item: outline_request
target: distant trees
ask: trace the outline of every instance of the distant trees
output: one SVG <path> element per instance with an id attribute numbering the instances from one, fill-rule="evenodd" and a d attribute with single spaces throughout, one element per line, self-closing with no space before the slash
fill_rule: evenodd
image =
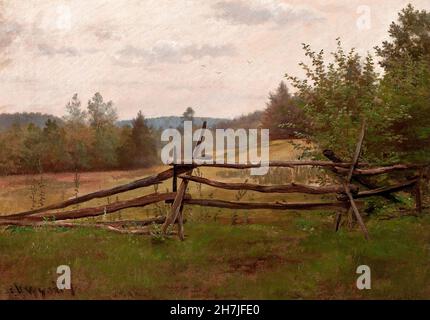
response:
<path id="1" fill-rule="evenodd" d="M 37 112 L 22 112 L 18 113 L 12 113 L 14 114 L 2 113 L 0 115 L 0 132 L 5 131 L 12 128 L 12 126 L 17 125 L 25 128 L 28 124 L 32 123 L 40 127 L 43 127 L 45 123 L 48 119 L 56 120 L 57 124 L 62 125 L 63 121 L 62 119 L 49 114 L 44 114 Z"/>
<path id="2" fill-rule="evenodd" d="M 101 94 L 97 92 L 88 102 L 88 108 L 87 106 L 88 112 L 89 122 L 91 126 L 97 130 L 103 129 L 113 125 L 117 119 L 117 113 L 112 101 L 105 102 Z"/>
<path id="3" fill-rule="evenodd" d="M 120 161 L 123 167 L 144 167 L 155 162 L 157 155 L 156 143 L 151 133 L 150 129 L 145 122 L 145 118 L 140 110 L 136 117 L 132 122 L 132 126 L 125 126 L 122 131 L 121 137 L 120 154 Z"/>
<path id="4" fill-rule="evenodd" d="M 263 111 L 254 111 L 254 112 L 242 115 L 231 120 L 224 121 L 220 122 L 216 125 L 216 128 L 225 129 L 231 128 L 234 129 L 245 128 L 243 129 L 258 128 L 261 126 L 261 120 L 263 115 Z"/>
<path id="5" fill-rule="evenodd" d="M 182 118 L 183 116 L 183 121 L 193 121 L 195 113 L 196 112 L 192 109 L 194 108 L 188 107 L 184 112 Z"/>
<path id="6" fill-rule="evenodd" d="M 81 102 L 78 97 L 78 94 L 74 94 L 72 98 L 66 105 L 66 115 L 63 117 L 65 121 L 66 122 L 70 124 L 77 125 L 84 125 L 87 119 L 87 112 L 81 109 Z"/>
<path id="7" fill-rule="evenodd" d="M 83 170 L 92 168 L 91 157 L 92 147 L 95 143 L 94 133 L 88 125 L 88 113 L 81 108 L 81 102 L 75 93 L 70 102 L 66 103 L 66 114 L 63 118 L 65 123 L 64 127 L 65 131 L 65 144 L 67 152 L 71 159 L 71 166 L 73 170 Z"/>
<path id="8" fill-rule="evenodd" d="M 231 120 L 219 122 L 216 126 L 218 128 L 230 128 L 235 129 L 242 128 L 246 129 L 263 127 L 261 128 L 270 129 L 270 139 L 283 139 L 301 137 L 305 131 L 307 124 L 307 120 L 304 112 L 299 106 L 298 98 L 291 95 L 288 91 L 286 84 L 282 81 L 277 88 L 275 92 L 269 94 L 269 100 L 264 111 L 257 111 L 247 114 L 242 115 Z"/>
<path id="9" fill-rule="evenodd" d="M 24 138 L 24 129 L 15 123 L 11 128 L 1 134 L 0 135 L 0 174 L 4 175 L 11 174 L 15 174 L 20 172 L 21 168 L 21 147 L 23 144 Z"/>
<path id="10" fill-rule="evenodd" d="M 269 101 L 263 114 L 261 122 L 262 127 L 270 129 L 270 138 L 273 139 L 294 138 L 300 136 L 306 126 L 306 118 L 304 112 L 298 105 L 298 99 L 289 94 L 286 84 L 282 81 L 275 92 L 269 94 Z"/>
<path id="11" fill-rule="evenodd" d="M 88 115 L 89 123 L 94 132 L 94 141 L 92 151 L 92 165 L 95 167 L 116 167 L 118 164 L 117 150 L 119 146 L 119 142 L 118 135 L 116 131 L 115 122 L 117 119 L 117 114 L 112 101 L 105 102 L 100 93 L 96 93 L 88 102 Z"/>
<path id="12" fill-rule="evenodd" d="M 71 158 L 67 151 L 66 146 L 66 139 L 65 130 L 58 125 L 56 121 L 48 119 L 45 126 L 41 132 L 41 139 L 42 147 L 40 168 L 37 169 L 43 170 L 43 168 L 49 168 L 53 171 L 59 171 L 65 169 L 71 165 Z"/>
<path id="13" fill-rule="evenodd" d="M 97 93 L 89 100 L 87 110 L 83 110 L 77 94 L 66 104 L 66 113 L 60 125 L 56 120 L 48 119 L 42 128 L 31 123 L 25 126 L 15 125 L 0 134 L 0 174 L 35 173 L 44 171 L 89 170 L 96 170 L 122 168 L 134 168 L 147 166 L 156 162 L 157 156 L 154 138 L 151 131 L 146 124 L 143 114 L 139 112 L 132 125 L 120 128 L 115 125 L 117 114 L 112 102 L 105 102 L 101 94 Z"/>

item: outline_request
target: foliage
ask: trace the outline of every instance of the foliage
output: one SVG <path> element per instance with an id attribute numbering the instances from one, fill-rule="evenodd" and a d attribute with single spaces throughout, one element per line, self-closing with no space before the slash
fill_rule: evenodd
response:
<path id="1" fill-rule="evenodd" d="M 226 129 L 230 128 L 234 129 L 245 128 L 243 129 L 258 128 L 261 124 L 261 119 L 263 115 L 263 111 L 254 111 L 254 112 L 247 114 L 242 115 L 231 120 L 227 120 L 221 121 L 216 124 L 216 128 L 222 129 Z"/>
<path id="2" fill-rule="evenodd" d="M 269 97 L 269 101 L 262 117 L 262 127 L 265 128 L 270 129 L 270 139 L 276 139 L 299 137 L 301 132 L 303 132 L 306 125 L 306 119 L 303 110 L 299 108 L 297 99 L 291 96 L 285 83 L 281 81 L 275 93 L 270 93 Z"/>
<path id="3" fill-rule="evenodd" d="M 81 107 L 81 102 L 78 97 L 78 94 L 74 94 L 71 100 L 66 104 L 66 108 L 67 114 L 64 118 L 65 121 L 72 124 L 76 125 L 80 125 L 85 124 L 87 117 L 87 112 L 82 110 Z"/>
<path id="4" fill-rule="evenodd" d="M 48 118 L 42 128 L 32 123 L 25 126 L 16 124 L 0 134 L 0 174 L 35 173 L 51 171 L 55 172 L 66 171 L 124 168 L 148 166 L 156 161 L 155 143 L 152 133 L 145 123 L 141 111 L 133 122 L 133 128 L 125 127 L 119 128 L 115 125 L 116 111 L 111 101 L 105 103 L 101 94 L 97 93 L 88 103 L 87 111 L 82 110 L 80 101 L 76 93 L 66 107 L 67 114 L 60 123 L 55 119 Z"/>
<path id="5" fill-rule="evenodd" d="M 330 62 L 326 62 L 324 52 L 315 52 L 307 45 L 303 45 L 306 55 L 311 61 L 311 65 L 300 63 L 305 73 L 305 80 L 287 75 L 302 102 L 301 106 L 310 121 L 307 133 L 320 148 L 333 150 L 342 158 L 349 159 L 353 153 L 361 125 L 365 120 L 367 127 L 364 148 L 364 156 L 368 161 L 379 162 L 414 161 L 427 162 L 430 151 L 430 120 L 428 116 L 430 109 L 430 12 L 416 10 L 410 5 L 400 12 L 398 22 L 393 22 L 389 28 L 390 41 L 383 42 L 382 47 L 376 47 L 377 52 L 385 71 L 382 76 L 376 72 L 374 60 L 370 54 L 363 58 L 352 49 L 346 54 L 339 39 L 337 49 L 332 53 Z"/>
<path id="6" fill-rule="evenodd" d="M 117 119 L 117 114 L 112 101 L 104 102 L 103 98 L 100 93 L 97 92 L 92 98 L 92 99 L 88 101 L 88 113 L 90 125 L 96 129 L 96 130 L 100 130 L 110 126 L 114 124 Z"/>
<path id="7" fill-rule="evenodd" d="M 196 112 L 192 109 L 194 108 L 188 107 L 183 114 L 183 121 L 193 121 L 195 113 Z"/>
<path id="8" fill-rule="evenodd" d="M 382 58 L 381 65 L 387 70 L 397 69 L 399 67 L 398 63 L 405 60 L 419 61 L 426 57 L 427 61 L 430 59 L 430 13 L 424 10 L 420 11 L 416 9 L 410 4 L 398 14 L 398 21 L 391 24 L 388 32 L 391 39 L 391 41 L 384 41 L 381 47 L 376 47 L 377 55 Z"/>
<path id="9" fill-rule="evenodd" d="M 24 127 L 32 123 L 38 127 L 42 128 L 48 119 L 55 120 L 57 123 L 62 125 L 63 123 L 62 119 L 50 114 L 43 114 L 39 112 L 18 112 L 14 113 L 0 113 L 0 132 L 6 131 L 10 129 L 14 126 L 19 126 Z"/>
<path id="10" fill-rule="evenodd" d="M 126 126 L 122 129 L 121 136 L 121 141 L 119 149 L 120 162 L 123 166 L 132 167 L 140 167 L 147 166 L 155 162 L 157 154 L 156 145 L 150 129 L 147 125 L 144 117 L 141 111 L 139 111 L 136 118 L 132 122 L 132 127 Z"/>
<path id="11" fill-rule="evenodd" d="M 367 132 L 365 144 L 365 156 L 370 160 L 390 160 L 392 151 L 390 143 L 398 137 L 387 130 L 396 120 L 404 116 L 401 109 L 398 113 L 392 114 L 388 108 L 377 99 L 378 95 L 379 78 L 375 70 L 373 58 L 368 54 L 363 63 L 361 56 L 353 49 L 347 53 L 343 49 L 339 39 L 336 51 L 331 53 L 333 61 L 327 64 L 324 60 L 324 51 L 315 52 L 307 45 L 303 45 L 306 56 L 310 58 L 311 65 L 300 63 L 306 74 L 306 79 L 301 80 L 296 77 L 287 76 L 297 90 L 297 95 L 302 101 L 302 108 L 310 120 L 307 127 L 308 133 L 322 149 L 333 149 L 340 157 L 349 158 L 353 153 L 360 128 L 363 121 L 367 121 Z"/>
<path id="12" fill-rule="evenodd" d="M 402 113 L 404 116 L 397 118 L 389 129 L 393 134 L 397 134 L 398 138 L 395 142 L 394 147 L 399 160 L 428 163 L 428 159 L 430 152 L 430 61 L 414 61 L 410 56 L 406 56 L 400 61 L 391 63 L 390 71 L 386 73 L 381 83 L 379 91 L 382 102 L 387 108 L 391 114 Z"/>
<path id="13" fill-rule="evenodd" d="M 420 162 L 428 162 L 428 157 L 430 150 L 430 119 L 429 115 L 430 109 L 430 12 L 415 10 L 413 5 L 409 5 L 399 13 L 398 21 L 392 23 L 389 30 L 390 40 L 383 42 L 382 47 L 376 47 L 377 53 L 381 60 L 381 65 L 386 69 L 381 85 L 381 97 L 392 113 L 400 109 L 404 110 L 406 116 L 396 120 L 391 131 L 401 133 L 401 138 L 396 147 L 400 158 Z"/>

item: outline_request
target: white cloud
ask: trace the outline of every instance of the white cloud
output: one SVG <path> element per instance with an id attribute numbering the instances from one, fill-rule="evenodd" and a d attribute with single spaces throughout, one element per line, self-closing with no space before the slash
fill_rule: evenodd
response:
<path id="1" fill-rule="evenodd" d="M 323 19 L 318 12 L 309 8 L 302 6 L 293 6 L 286 3 L 274 0 L 250 0 L 246 1 L 242 0 L 234 0 L 232 1 L 223 1 L 216 3 L 213 7 L 216 12 L 216 16 L 220 19 L 226 20 L 233 24 L 258 25 L 268 23 L 274 23 L 278 25 L 283 25 L 297 21 L 306 22 L 319 20 Z"/>
<path id="2" fill-rule="evenodd" d="M 235 54 L 235 47 L 229 44 L 221 45 L 220 46 L 207 44 L 200 45 L 192 44 L 186 45 L 173 41 L 160 40 L 153 46 L 149 48 L 139 48 L 129 44 L 117 52 L 114 56 L 115 62 L 120 65 L 129 66 L 139 64 L 170 63 L 182 63 L 205 57 L 215 58 L 225 56 L 231 56 Z"/>
<path id="3" fill-rule="evenodd" d="M 48 56 L 61 55 L 70 57 L 74 57 L 79 55 L 79 53 L 77 49 L 72 47 L 64 46 L 59 47 L 55 47 L 49 44 L 45 43 L 39 43 L 37 46 L 38 49 L 40 54 Z"/>
<path id="4" fill-rule="evenodd" d="M 183 1 L 161 0 L 134 1 L 130 0 L 40 0 L 36 1 L 20 0 L 0 1 L 0 61 L 10 59 L 10 63 L 4 63 L 0 73 L 0 106 L 10 106 L 9 111 L 31 111 L 34 106 L 61 116 L 64 112 L 64 105 L 76 91 L 85 102 L 97 91 L 116 104 L 121 118 L 131 118 L 140 108 L 148 117 L 170 114 L 181 114 L 187 106 L 195 106 L 199 116 L 233 116 L 264 108 L 268 92 L 276 87 L 286 73 L 302 76 L 301 70 L 296 64 L 305 59 L 300 43 L 307 43 L 317 50 L 332 51 L 336 44 L 335 39 L 341 36 L 346 48 L 355 47 L 359 50 L 370 50 L 386 38 L 389 24 L 410 0 L 390 0 L 368 1 L 372 11 L 372 29 L 364 32 L 356 28 L 357 6 L 364 4 L 362 0 L 189 0 Z M 415 7 L 429 10 L 429 0 L 414 0 Z"/>
<path id="5" fill-rule="evenodd" d="M 22 29 L 21 28 L 19 24 L 15 22 L 5 21 L 0 17 L 0 52 L 9 46 L 16 38 L 20 33 Z"/>

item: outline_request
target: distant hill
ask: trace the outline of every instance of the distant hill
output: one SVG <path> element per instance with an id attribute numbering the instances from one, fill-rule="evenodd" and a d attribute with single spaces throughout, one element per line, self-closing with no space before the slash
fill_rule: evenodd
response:
<path id="1" fill-rule="evenodd" d="M 254 112 L 239 116 L 231 120 L 222 121 L 218 123 L 217 124 L 217 128 L 225 129 L 230 128 L 235 129 L 242 128 L 246 129 L 257 128 L 261 127 L 261 119 L 263 115 L 263 111 L 254 111 Z"/>
<path id="2" fill-rule="evenodd" d="M 165 117 L 146 118 L 146 122 L 148 126 L 154 129 L 176 128 L 180 126 L 183 122 L 182 117 L 178 116 L 163 116 Z M 218 123 L 229 121 L 228 119 L 224 118 L 197 117 L 194 117 L 194 126 L 202 126 L 203 121 L 207 121 L 208 128 L 212 128 L 216 127 Z M 118 125 L 121 126 L 131 125 L 132 120 L 122 120 L 117 122 Z"/>
<path id="3" fill-rule="evenodd" d="M 203 121 L 207 121 L 208 128 L 258 128 L 262 112 L 258 111 L 247 115 L 243 115 L 232 120 L 225 118 L 197 117 L 194 118 L 194 126 L 198 127 L 202 125 Z M 22 113 L 12 113 L 14 114 L 4 113 L 0 113 L 0 131 L 4 131 L 16 124 L 23 126 L 26 126 L 31 123 L 42 128 L 48 119 L 56 120 L 58 124 L 62 124 L 64 121 L 60 118 L 49 114 L 35 113 L 31 112 L 29 113 L 26 112 Z M 145 119 L 149 127 L 156 129 L 177 128 L 181 126 L 183 119 L 179 116 L 165 116 L 161 117 L 149 118 Z M 132 124 L 132 120 L 120 120 L 116 124 L 121 127 Z"/>
<path id="4" fill-rule="evenodd" d="M 48 119 L 55 120 L 59 123 L 63 123 L 62 122 L 61 118 L 51 115 L 47 114 L 37 113 L 30 112 L 30 113 L 25 112 L 23 113 L 15 113 L 11 114 L 7 113 L 0 113 L 0 131 L 4 131 L 16 124 L 23 126 L 25 126 L 31 123 L 42 128 Z"/>

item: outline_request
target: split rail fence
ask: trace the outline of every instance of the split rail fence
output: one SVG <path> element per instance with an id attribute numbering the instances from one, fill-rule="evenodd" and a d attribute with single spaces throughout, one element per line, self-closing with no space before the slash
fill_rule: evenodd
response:
<path id="1" fill-rule="evenodd" d="M 250 210 L 259 209 L 284 210 L 321 210 L 334 209 L 336 213 L 334 229 L 338 230 L 343 216 L 351 213 L 358 223 L 366 239 L 369 239 L 369 233 L 357 206 L 357 199 L 378 196 L 384 197 L 391 200 L 395 199 L 393 193 L 404 190 L 414 192 L 417 212 L 422 213 L 422 199 L 421 184 L 424 170 L 427 166 L 408 164 L 398 164 L 380 167 L 372 167 L 368 164 L 359 162 L 365 131 L 365 124 L 363 124 L 355 153 L 350 162 L 345 162 L 340 159 L 331 151 L 325 151 L 324 155 L 330 160 L 326 161 L 270 161 L 269 167 L 277 167 L 292 168 L 303 166 L 324 168 L 334 174 L 337 184 L 318 186 L 294 183 L 278 185 L 264 185 L 248 183 L 236 183 L 216 181 L 193 175 L 193 169 L 200 167 L 213 167 L 242 170 L 260 166 L 249 164 L 195 164 L 189 165 L 173 164 L 171 168 L 154 175 L 112 188 L 90 193 L 61 202 L 32 210 L 0 216 L 0 226 L 33 226 L 72 227 L 94 227 L 122 233 L 141 234 L 150 234 L 149 226 L 155 223 L 162 225 L 162 232 L 166 233 L 172 224 L 178 224 L 177 233 L 180 239 L 184 240 L 184 220 L 183 209 L 184 205 Z M 296 193 L 316 195 L 323 195 L 332 194 L 337 195 L 335 202 L 251 202 L 193 198 L 186 192 L 189 182 L 197 183 L 228 190 L 248 190 L 263 193 L 275 193 L 279 194 Z M 170 211 L 166 217 L 159 217 L 143 220 L 88 223 L 64 222 L 69 220 L 106 215 L 123 209 L 147 206 L 159 202 L 171 203 Z M 157 184 L 172 178 L 172 192 L 159 193 L 157 192 L 132 199 L 101 206 L 67 210 L 59 210 L 94 199 L 106 197 Z M 404 170 L 407 174 L 403 181 L 384 186 L 374 184 L 369 178 L 375 176 L 391 173 Z M 201 137 L 197 146 L 203 141 Z M 178 187 L 178 179 L 182 180 Z M 206 129 L 205 122 L 202 129 Z"/>

